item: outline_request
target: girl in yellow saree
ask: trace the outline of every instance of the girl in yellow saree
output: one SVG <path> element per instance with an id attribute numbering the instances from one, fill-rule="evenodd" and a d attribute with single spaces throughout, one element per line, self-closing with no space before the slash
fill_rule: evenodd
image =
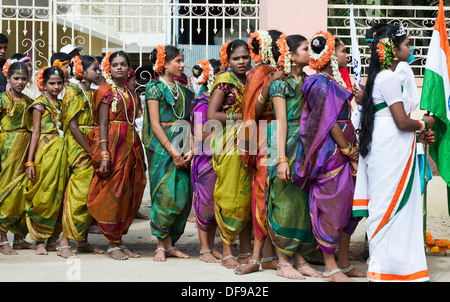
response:
<path id="1" fill-rule="evenodd" d="M 59 67 L 41 68 L 37 80 L 39 91 L 46 91 L 34 101 L 28 108 L 32 116 L 32 124 L 29 125 L 29 129 L 32 133 L 27 163 L 27 176 L 29 180 L 25 194 L 26 210 L 26 220 L 31 239 L 36 241 L 37 246 L 36 255 L 46 255 L 49 248 L 54 248 L 61 231 L 60 211 L 65 186 L 64 175 L 64 168 L 62 158 L 64 141 L 60 132 L 61 104 L 57 97 L 63 88 L 65 76 Z M 63 252 L 57 247 L 59 256 Z M 44 243 L 47 239 L 47 249 Z"/>
<path id="2" fill-rule="evenodd" d="M 26 64 L 17 62 L 3 68 L 11 88 L 0 95 L 0 155 L 1 159 L 0 184 L 0 252 L 7 255 L 18 254 L 13 249 L 28 248 L 34 248 L 34 245 L 28 243 L 23 240 L 28 233 L 25 220 L 25 199 L 24 194 L 27 181 L 25 169 L 24 165 L 27 160 L 28 149 L 31 135 L 27 127 L 30 122 L 30 116 L 26 108 L 32 103 L 31 99 L 22 93 L 28 82 L 28 76 Z M 7 237 L 8 230 L 14 234 L 14 243 L 12 248 L 9 244 Z"/>
<path id="3" fill-rule="evenodd" d="M 231 67 L 232 71 L 223 73 L 218 76 L 211 90 L 207 116 L 207 121 L 217 121 L 224 125 L 223 130 L 214 130 L 211 148 L 213 155 L 213 166 L 217 176 L 214 192 L 215 204 L 215 216 L 223 243 L 223 256 L 221 264 L 228 268 L 236 268 L 240 263 L 250 259 L 252 250 L 250 242 L 251 223 L 251 183 L 250 174 L 245 168 L 237 149 L 237 141 L 238 133 L 243 124 L 235 121 L 242 120 L 242 99 L 247 72 L 250 66 L 251 60 L 248 44 L 240 39 L 226 44 L 222 47 L 221 62 L 226 67 Z M 231 245 L 238 234 L 240 238 L 240 244 L 241 256 L 238 263 L 232 254 Z"/>

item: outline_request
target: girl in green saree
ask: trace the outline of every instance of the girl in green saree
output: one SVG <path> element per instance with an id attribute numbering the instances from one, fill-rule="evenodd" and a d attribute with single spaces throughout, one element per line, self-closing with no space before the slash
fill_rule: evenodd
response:
<path id="1" fill-rule="evenodd" d="M 28 106 L 34 101 L 22 93 L 28 82 L 28 73 L 26 63 L 15 62 L 17 63 L 6 63 L 3 69 L 11 88 L 0 95 L 0 152 L 2 168 L 0 172 L 0 252 L 7 255 L 13 255 L 17 254 L 16 249 L 28 248 L 35 249 L 34 245 L 24 241 L 24 239 L 28 233 L 25 218 L 25 197 L 24 195 L 27 182 L 25 163 L 27 162 L 27 157 L 31 134 L 27 127 L 31 121 L 31 116 L 27 110 Z M 12 248 L 9 244 L 7 237 L 8 230 L 14 234 L 14 240 Z"/>
<path id="2" fill-rule="evenodd" d="M 242 120 L 242 99 L 247 73 L 251 63 L 251 59 L 248 44 L 243 40 L 228 41 L 222 48 L 221 55 L 221 62 L 224 67 L 230 67 L 231 71 L 220 74 L 216 79 L 210 93 L 210 98 L 207 113 L 207 120 L 218 122 L 222 125 L 222 129 L 216 129 L 212 135 L 211 148 L 213 155 L 213 166 L 217 176 L 214 192 L 215 206 L 215 217 L 218 225 L 223 247 L 223 256 L 221 264 L 227 268 L 232 269 L 251 259 L 251 185 L 250 172 L 246 170 L 237 149 L 237 139 L 243 123 L 235 122 Z M 241 254 L 238 261 L 233 257 L 231 245 L 238 234 L 240 238 L 240 250 Z"/>
<path id="3" fill-rule="evenodd" d="M 160 73 L 160 77 L 149 83 L 146 88 L 143 130 L 143 141 L 148 161 L 151 197 L 150 223 L 153 235 L 157 237 L 158 241 L 154 261 L 165 261 L 167 257 L 189 258 L 189 256 L 174 248 L 174 245 L 183 233 L 192 204 L 192 190 L 190 166 L 193 155 L 193 143 L 189 125 L 191 101 L 194 97 L 194 93 L 183 86 L 174 81 L 174 77 L 181 77 L 184 69 L 183 54 L 175 47 L 158 45 L 151 55 L 151 63 L 155 72 Z"/>

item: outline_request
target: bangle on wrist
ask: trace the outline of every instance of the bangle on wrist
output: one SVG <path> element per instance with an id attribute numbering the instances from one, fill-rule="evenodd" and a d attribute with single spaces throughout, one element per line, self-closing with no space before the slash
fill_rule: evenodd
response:
<path id="1" fill-rule="evenodd" d="M 348 142 L 348 147 L 344 148 L 340 148 L 341 153 L 345 156 L 349 155 L 350 154 L 352 150 L 352 146 L 350 142 Z"/>
<path id="2" fill-rule="evenodd" d="M 425 130 L 426 128 L 426 122 L 423 120 L 418 120 L 419 124 L 419 128 L 418 131 L 421 132 Z"/>
<path id="3" fill-rule="evenodd" d="M 31 166 L 34 167 L 35 167 L 35 166 L 34 162 L 27 162 L 24 164 L 26 168 L 31 167 Z"/>
<path id="4" fill-rule="evenodd" d="M 260 104 L 264 105 L 268 102 L 267 101 L 263 96 L 262 93 L 262 89 L 258 97 L 258 99 L 257 99 Z"/>
<path id="5" fill-rule="evenodd" d="M 99 143 L 100 144 L 103 142 L 108 142 L 108 140 L 106 139 L 102 140 L 100 140 Z"/>
<path id="6" fill-rule="evenodd" d="M 285 156 L 280 156 L 277 160 L 277 164 L 281 163 L 286 162 L 286 163 L 289 162 L 289 158 Z"/>

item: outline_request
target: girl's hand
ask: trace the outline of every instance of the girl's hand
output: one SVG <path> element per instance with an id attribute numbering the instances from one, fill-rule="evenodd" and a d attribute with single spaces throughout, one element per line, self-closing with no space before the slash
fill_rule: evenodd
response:
<path id="1" fill-rule="evenodd" d="M 186 155 L 183 156 L 183 158 L 185 162 L 185 168 L 188 168 L 194 155 L 194 152 L 193 151 L 189 151 Z"/>
<path id="2" fill-rule="evenodd" d="M 431 146 L 435 141 L 435 140 L 434 136 L 435 132 L 431 130 L 426 130 L 428 131 L 424 132 L 425 138 L 425 142 L 429 145 Z"/>
<path id="3" fill-rule="evenodd" d="M 428 129 L 432 129 L 434 125 L 435 120 L 434 117 L 426 115 L 424 115 L 422 119 L 427 123 L 427 127 Z"/>
<path id="4" fill-rule="evenodd" d="M 282 162 L 277 164 L 277 172 L 278 178 L 287 184 L 289 182 L 290 178 L 290 171 L 289 164 L 286 162 Z"/>
<path id="5" fill-rule="evenodd" d="M 27 167 L 26 172 L 28 179 L 32 180 L 30 181 L 35 181 L 35 167 L 33 166 L 29 166 L 31 167 Z"/>
<path id="6" fill-rule="evenodd" d="M 108 160 L 101 160 L 100 163 L 99 169 L 99 173 L 101 173 L 101 174 L 109 172 L 110 166 L 110 161 Z"/>
<path id="7" fill-rule="evenodd" d="M 184 169 L 185 167 L 185 159 L 180 155 L 179 157 L 178 155 L 172 158 L 174 163 L 176 167 L 176 168 L 180 169 Z"/>

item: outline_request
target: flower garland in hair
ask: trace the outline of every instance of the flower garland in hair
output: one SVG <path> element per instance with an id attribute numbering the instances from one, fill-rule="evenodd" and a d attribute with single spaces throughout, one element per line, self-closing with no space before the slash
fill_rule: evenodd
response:
<path id="1" fill-rule="evenodd" d="M 384 39 L 380 39 L 377 45 L 377 51 L 380 63 L 382 68 L 389 68 L 392 64 L 392 62 L 395 56 L 395 52 L 391 39 L 387 38 L 382 38 Z"/>
<path id="2" fill-rule="evenodd" d="M 209 61 L 207 60 L 202 60 L 198 62 L 198 64 L 202 69 L 203 70 L 202 74 L 198 77 L 193 77 L 193 82 L 198 85 L 200 86 L 206 84 L 209 92 L 214 82 L 214 73 L 211 65 Z"/>
<path id="3" fill-rule="evenodd" d="M 115 52 L 110 52 L 105 55 L 105 56 L 102 61 L 101 66 L 102 64 L 102 73 L 105 78 L 107 83 L 111 86 L 113 93 L 112 98 L 113 96 L 113 100 L 111 104 L 111 108 L 113 113 L 117 112 L 118 95 L 117 88 L 117 87 L 113 81 L 111 76 L 110 63 L 110 56 Z"/>
<path id="4" fill-rule="evenodd" d="M 82 79 L 83 77 L 83 67 L 81 58 L 78 56 L 77 56 L 72 59 L 74 63 L 74 67 L 75 75 L 77 79 Z"/>
<path id="5" fill-rule="evenodd" d="M 157 45 L 156 47 L 157 51 L 157 59 L 154 66 L 154 71 L 158 73 L 162 73 L 164 69 L 165 60 L 166 58 L 165 47 L 161 45 Z"/>
<path id="6" fill-rule="evenodd" d="M 227 54 L 227 50 L 226 52 L 228 45 L 233 41 L 229 40 L 221 47 L 220 54 L 220 61 L 222 66 L 226 68 L 230 67 L 229 66 Z"/>
<path id="7" fill-rule="evenodd" d="M 281 54 L 278 62 L 279 66 L 283 69 L 286 74 L 290 74 L 291 70 L 292 62 L 292 57 L 286 40 L 287 36 L 286 34 L 282 34 L 276 43 L 278 47 Z"/>
<path id="8" fill-rule="evenodd" d="M 8 59 L 5 63 L 3 67 L 3 70 L 2 71 L 5 76 L 6 78 L 7 76 L 7 74 L 10 67 L 13 63 L 20 62 L 16 59 Z"/>
<path id="9" fill-rule="evenodd" d="M 327 64 L 334 53 L 335 49 L 335 40 L 331 33 L 327 32 L 320 31 L 311 39 L 311 43 L 309 45 L 310 60 L 309 64 L 310 68 L 315 69 L 313 70 L 318 70 L 322 68 Z M 318 54 L 312 50 L 312 46 L 317 46 L 318 40 L 315 38 L 322 37 L 326 39 L 326 44 L 323 50 Z"/>
<path id="10" fill-rule="evenodd" d="M 44 71 L 48 68 L 46 67 L 42 67 L 38 72 L 38 74 L 35 80 L 36 81 L 36 85 L 39 90 L 39 91 L 43 92 L 45 91 L 43 75 Z"/>
<path id="11" fill-rule="evenodd" d="M 250 39 L 248 43 L 250 51 L 251 56 L 255 64 L 257 64 L 261 62 L 265 64 L 270 64 L 274 68 L 276 68 L 276 63 L 272 51 L 272 44 L 273 42 L 271 37 L 267 31 L 261 31 L 255 31 L 250 35 Z M 259 42 L 259 54 L 255 53 L 251 44 L 254 39 L 257 39 Z"/>

